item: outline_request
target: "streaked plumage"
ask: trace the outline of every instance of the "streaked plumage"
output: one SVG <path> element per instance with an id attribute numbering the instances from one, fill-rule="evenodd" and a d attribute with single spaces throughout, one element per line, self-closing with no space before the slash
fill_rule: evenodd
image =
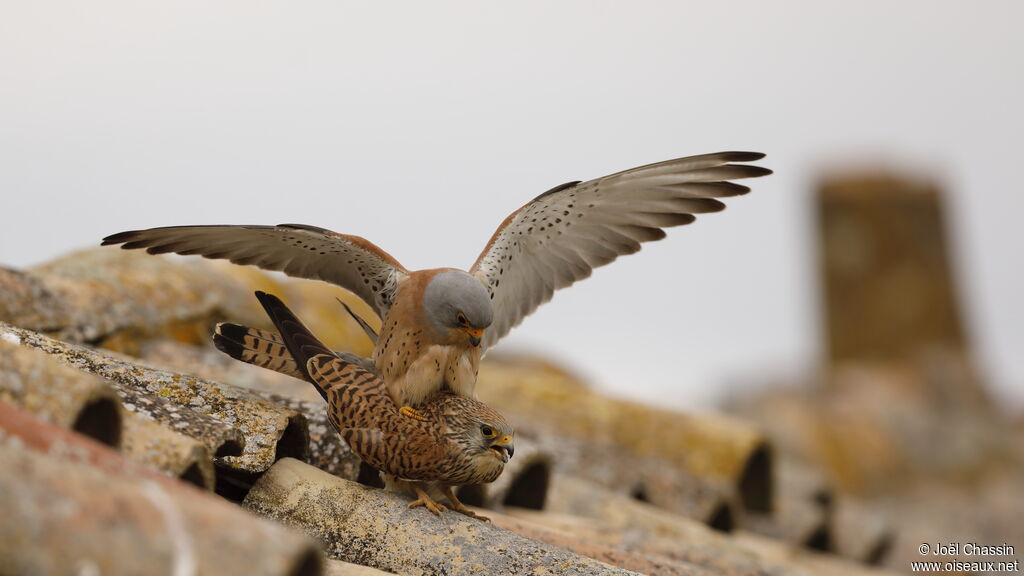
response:
<path id="1" fill-rule="evenodd" d="M 771 170 L 739 163 L 760 160 L 764 154 L 747 152 L 725 152 L 671 160 L 635 168 L 593 180 L 563 184 L 535 198 L 505 219 L 468 272 L 452 269 L 409 271 L 385 252 L 364 239 L 305 225 L 255 226 L 183 226 L 125 232 L 105 238 L 103 244 L 123 244 L 123 248 L 145 248 L 151 253 L 198 254 L 333 283 L 355 292 L 379 313 L 383 325 L 373 354 L 373 363 L 396 403 L 417 405 L 441 388 L 472 397 L 481 355 L 540 305 L 550 300 L 555 291 L 589 276 L 593 269 L 640 249 L 641 243 L 664 238 L 664 228 L 691 223 L 699 213 L 716 212 L 725 207 L 718 199 L 747 193 L 750 189 L 727 180 L 764 176 Z"/>
<path id="2" fill-rule="evenodd" d="M 238 360 L 303 380 L 307 380 L 306 373 L 299 368 L 278 333 L 225 322 L 217 325 L 214 337 L 215 345 L 222 351 Z M 371 360 L 357 355 L 341 351 L 332 351 L 335 355 L 365 370 L 373 372 L 374 368 Z"/>
<path id="3" fill-rule="evenodd" d="M 499 413 L 472 398 L 438 390 L 420 406 L 421 419 L 403 417 L 387 393 L 383 381 L 374 373 L 328 349 L 274 296 L 257 291 L 257 295 L 280 334 L 227 323 L 218 325 L 214 338 L 217 347 L 234 358 L 304 379 L 312 383 L 327 402 L 329 419 L 354 452 L 368 464 L 399 480 L 437 485 L 450 499 L 455 509 L 468 513 L 450 493 L 450 487 L 490 482 L 497 478 L 513 451 L 513 429 Z M 421 493 L 422 504 L 435 511 L 441 508 Z M 413 484 L 418 493 L 424 486 Z"/>

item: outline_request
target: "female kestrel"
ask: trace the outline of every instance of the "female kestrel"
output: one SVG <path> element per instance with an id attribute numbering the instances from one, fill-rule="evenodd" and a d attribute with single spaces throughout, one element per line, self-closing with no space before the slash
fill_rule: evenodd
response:
<path id="1" fill-rule="evenodd" d="M 387 385 L 390 396 L 406 415 L 417 416 L 415 407 L 440 388 L 473 397 L 480 356 L 545 301 L 556 291 L 590 275 L 593 269 L 640 249 L 641 243 L 664 238 L 664 228 L 691 223 L 697 214 L 723 210 L 720 198 L 746 194 L 750 188 L 727 181 L 771 174 L 767 168 L 734 163 L 760 160 L 765 155 L 751 152 L 723 152 L 664 161 L 584 182 L 570 182 L 547 191 L 511 214 L 503 221 L 468 272 L 451 268 L 409 271 L 387 253 L 365 239 L 307 225 L 249 226 L 176 226 L 124 232 L 104 238 L 103 245 L 121 244 L 124 249 L 146 248 L 149 253 L 196 254 L 332 283 L 354 292 L 374 308 L 383 323 L 373 355 L 374 366 Z"/>
<path id="2" fill-rule="evenodd" d="M 298 377 L 312 383 L 327 403 L 329 420 L 355 454 L 368 464 L 385 473 L 392 487 L 411 489 L 418 497 L 409 507 L 423 506 L 436 515 L 446 509 L 430 497 L 428 491 L 439 489 L 455 511 L 487 521 L 463 505 L 452 492 L 451 487 L 493 482 L 499 476 L 514 452 L 513 429 L 502 415 L 480 402 L 469 397 L 438 390 L 420 406 L 421 419 L 402 417 L 379 376 L 359 366 L 323 345 L 276 296 L 256 291 L 257 297 L 280 334 L 228 323 L 220 323 L 213 338 L 217 347 L 234 358 Z"/>

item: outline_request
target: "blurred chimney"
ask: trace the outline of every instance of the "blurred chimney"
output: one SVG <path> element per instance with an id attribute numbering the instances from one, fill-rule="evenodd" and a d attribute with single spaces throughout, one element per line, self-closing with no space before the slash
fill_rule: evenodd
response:
<path id="1" fill-rule="evenodd" d="M 821 240 L 820 267 L 823 282 L 829 359 L 832 366 L 847 361 L 912 359 L 923 350 L 937 348 L 963 353 L 966 343 L 951 272 L 942 193 L 934 184 L 890 175 L 861 174 L 826 178 L 819 188 L 818 205 Z"/>

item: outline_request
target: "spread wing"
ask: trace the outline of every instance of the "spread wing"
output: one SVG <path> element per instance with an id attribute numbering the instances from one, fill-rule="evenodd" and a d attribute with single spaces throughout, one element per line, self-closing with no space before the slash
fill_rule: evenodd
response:
<path id="1" fill-rule="evenodd" d="M 325 281 L 348 289 L 366 301 L 383 318 L 390 307 L 398 282 L 407 275 L 407 270 L 387 253 L 361 237 L 340 234 L 317 227 L 294 224 L 283 224 L 276 226 L 245 225 L 177 226 L 124 232 L 104 238 L 102 245 L 122 244 L 123 249 L 145 248 L 150 254 L 173 253 L 189 255 L 194 254 L 213 259 L 226 259 L 236 264 L 252 265 L 268 270 L 281 271 L 290 276 Z"/>
<path id="2" fill-rule="evenodd" d="M 484 350 L 492 346 L 540 305 L 550 300 L 555 291 L 589 276 L 594 268 L 610 263 L 619 256 L 639 251 L 642 242 L 658 240 L 665 236 L 664 228 L 692 223 L 696 214 L 720 211 L 726 206 L 716 199 L 745 194 L 750 188 L 727 181 L 771 174 L 767 168 L 733 163 L 763 159 L 764 154 L 749 152 L 722 152 L 671 160 L 632 169 L 589 181 L 568 183 L 542 194 L 513 213 L 500 225 L 470 271 L 486 285 L 494 302 L 495 318 L 484 338 Z"/>

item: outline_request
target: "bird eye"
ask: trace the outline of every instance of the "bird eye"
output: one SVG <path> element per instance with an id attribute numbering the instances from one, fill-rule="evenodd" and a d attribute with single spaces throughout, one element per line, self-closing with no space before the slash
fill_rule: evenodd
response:
<path id="1" fill-rule="evenodd" d="M 468 325 L 468 321 L 463 313 L 459 313 L 457 317 L 458 322 L 463 325 Z"/>
<path id="2" fill-rule="evenodd" d="M 491 427 L 487 426 L 483 426 L 481 429 L 483 435 L 489 437 L 494 436 L 494 431 Z"/>

